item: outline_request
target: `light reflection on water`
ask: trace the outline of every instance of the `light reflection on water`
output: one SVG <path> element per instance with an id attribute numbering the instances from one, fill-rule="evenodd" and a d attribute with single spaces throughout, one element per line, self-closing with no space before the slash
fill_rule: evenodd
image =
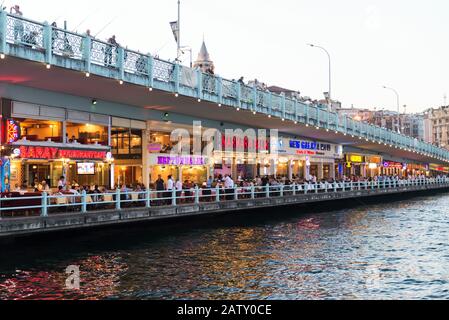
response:
<path id="1" fill-rule="evenodd" d="M 45 250 L 36 245 L 32 250 L 21 249 L 6 256 L 0 255 L 0 299 L 237 299 L 424 299 L 449 298 L 449 221 L 448 216 L 449 196 L 440 195 L 435 197 L 420 198 L 393 203 L 380 204 L 326 213 L 299 212 L 290 216 L 275 218 L 236 215 L 232 219 L 209 226 L 166 227 L 163 231 L 126 230 L 112 235 L 85 238 L 67 244 L 54 242 Z M 70 265 L 79 265 L 81 269 L 81 291 L 65 290 L 65 268 Z"/>

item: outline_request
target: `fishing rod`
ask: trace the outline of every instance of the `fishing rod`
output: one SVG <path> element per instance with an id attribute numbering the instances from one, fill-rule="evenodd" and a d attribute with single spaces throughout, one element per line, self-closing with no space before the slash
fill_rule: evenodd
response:
<path id="1" fill-rule="evenodd" d="M 101 7 L 99 7 L 93 11 L 84 18 L 74 29 L 74 31 L 76 30 L 82 25 L 90 18 L 99 11 Z"/>
<path id="2" fill-rule="evenodd" d="M 101 29 L 100 30 L 95 36 L 94 34 L 94 38 L 98 37 L 99 33 L 100 34 L 115 21 L 120 15 L 118 15 L 115 17 Z"/>

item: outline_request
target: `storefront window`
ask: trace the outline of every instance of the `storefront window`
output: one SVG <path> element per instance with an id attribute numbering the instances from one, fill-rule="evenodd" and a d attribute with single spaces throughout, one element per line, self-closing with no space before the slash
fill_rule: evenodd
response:
<path id="1" fill-rule="evenodd" d="M 50 141 L 62 143 L 62 122 L 43 120 L 23 119 L 18 120 L 20 128 L 20 132 L 21 138 L 25 138 L 26 140 L 35 142 L 40 141 Z"/>
<path id="2" fill-rule="evenodd" d="M 127 159 L 137 159 L 142 157 L 142 131 L 125 128 L 113 128 L 111 132 L 112 152 L 115 158 L 120 159 L 126 158 Z"/>
<path id="3" fill-rule="evenodd" d="M 166 154 L 172 152 L 174 147 L 179 143 L 175 141 L 175 143 L 171 141 L 171 136 L 169 133 L 157 132 L 153 132 L 150 136 L 150 152 L 155 153 Z M 183 145 L 184 148 L 188 148 L 193 149 L 193 141 L 194 140 L 190 139 L 190 145 Z M 202 144 L 203 149 L 206 144 L 207 143 L 202 143 Z M 183 140 L 180 136 L 179 141 Z"/>
<path id="4" fill-rule="evenodd" d="M 67 123 L 66 132 L 67 143 L 78 143 L 86 145 L 92 145 L 96 144 L 106 146 L 109 144 L 108 137 L 108 127 L 90 124 Z"/>

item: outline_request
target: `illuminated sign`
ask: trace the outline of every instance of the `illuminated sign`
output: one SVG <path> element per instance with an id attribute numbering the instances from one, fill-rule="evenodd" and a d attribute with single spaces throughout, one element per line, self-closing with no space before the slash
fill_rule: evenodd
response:
<path id="1" fill-rule="evenodd" d="M 239 151 L 241 150 L 245 152 L 256 151 L 269 151 L 270 147 L 269 138 L 265 138 L 261 139 L 244 137 L 245 138 L 230 137 L 222 136 L 222 150 L 225 151 L 231 150 L 234 151 Z"/>
<path id="2" fill-rule="evenodd" d="M 299 141 L 291 140 L 290 143 L 290 148 L 295 149 L 307 150 L 318 151 L 331 151 L 332 149 L 331 145 L 330 144 L 326 144 L 314 142 L 303 141 Z"/>
<path id="3" fill-rule="evenodd" d="M 299 140 L 293 140 L 286 138 L 281 138 L 278 143 L 278 153 L 282 155 L 301 156 L 310 156 L 314 158 L 341 159 L 343 158 L 343 150 L 342 146 L 332 144 L 313 141 Z"/>
<path id="4" fill-rule="evenodd" d="M 20 129 L 18 124 L 13 120 L 7 120 L 6 123 L 6 143 L 11 144 L 15 142 L 19 139 Z"/>
<path id="5" fill-rule="evenodd" d="M 159 143 L 152 143 L 148 145 L 148 151 L 151 153 L 160 153 L 162 149 L 163 146 Z"/>
<path id="6" fill-rule="evenodd" d="M 350 155 L 348 158 L 349 162 L 354 163 L 361 163 L 365 162 L 363 160 L 363 156 L 359 155 Z"/>
<path id="7" fill-rule="evenodd" d="M 395 162 L 391 162 L 385 161 L 383 165 L 385 167 L 383 168 L 399 169 L 403 170 L 402 169 L 406 170 L 407 168 L 407 164 L 404 164 Z"/>
<path id="8" fill-rule="evenodd" d="M 20 157 L 24 159 L 43 159 L 48 160 L 65 158 L 66 159 L 87 159 L 104 160 L 107 156 L 107 151 L 99 151 L 77 150 L 66 150 L 57 148 L 47 147 L 21 146 L 20 149 Z"/>
<path id="9" fill-rule="evenodd" d="M 160 156 L 158 157 L 157 158 L 157 164 L 160 165 L 178 165 L 197 166 L 202 166 L 206 164 L 205 158 L 204 157 L 184 156 Z"/>

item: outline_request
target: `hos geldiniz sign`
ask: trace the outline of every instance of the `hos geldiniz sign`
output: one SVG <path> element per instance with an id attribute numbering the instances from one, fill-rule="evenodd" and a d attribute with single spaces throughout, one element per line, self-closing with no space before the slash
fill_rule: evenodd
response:
<path id="1" fill-rule="evenodd" d="M 67 159 L 84 160 L 105 160 L 107 157 L 107 151 L 78 150 L 68 149 L 63 149 L 52 147 L 43 147 L 25 146 L 21 146 L 18 153 L 18 157 L 24 159 L 47 160 L 61 159 L 63 158 Z"/>

